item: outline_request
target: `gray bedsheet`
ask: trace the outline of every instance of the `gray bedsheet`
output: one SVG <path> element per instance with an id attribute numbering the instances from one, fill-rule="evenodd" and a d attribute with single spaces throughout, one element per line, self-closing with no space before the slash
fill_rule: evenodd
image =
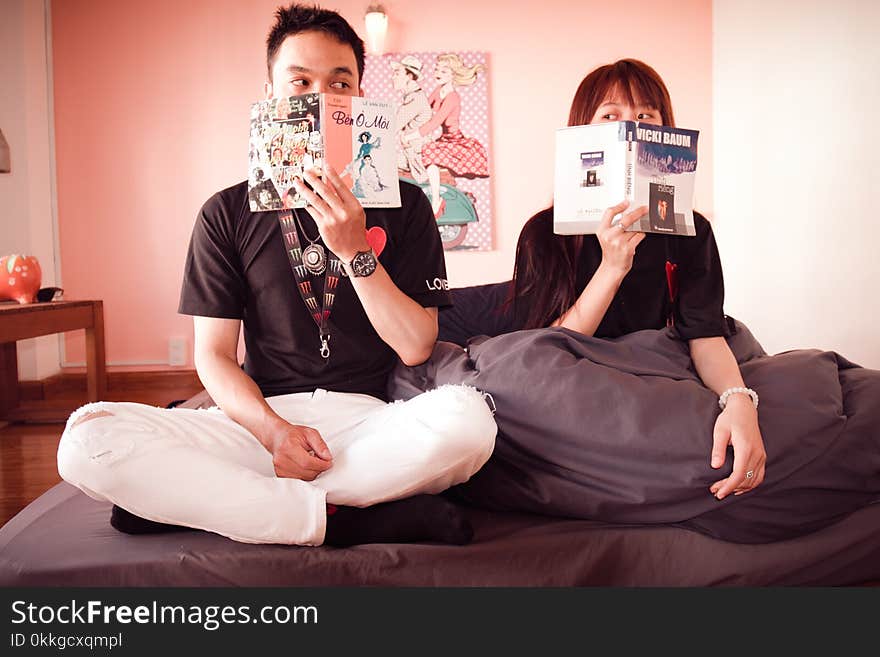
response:
<path id="1" fill-rule="evenodd" d="M 853 366 L 832 353 L 809 351 L 767 357 L 745 329 L 732 339 L 748 383 L 760 392 L 762 427 L 771 461 L 770 477 L 758 494 L 718 503 L 704 489 L 718 474 L 707 467 L 710 438 L 703 433 L 714 420 L 714 395 L 701 388 L 680 345 L 658 332 L 632 337 L 612 347 L 558 329 L 471 343 L 470 355 L 451 345 L 440 345 L 427 365 L 399 371 L 393 382 L 402 396 L 436 383 L 465 382 L 489 389 L 495 398 L 501 430 L 495 456 L 477 476 L 455 493 L 485 507 L 533 509 L 537 514 L 466 508 L 475 528 L 475 542 L 466 546 L 427 544 L 364 545 L 348 549 L 245 545 L 202 531 L 136 537 L 118 533 L 109 525 L 110 505 L 92 500 L 66 483 L 57 484 L 0 529 L 0 586 L 697 586 L 852 585 L 880 583 L 880 504 L 861 504 L 878 475 L 878 372 Z M 720 541 L 704 533 L 726 524 L 762 538 L 781 530 L 804 535 L 761 545 Z M 634 518 L 630 523 L 552 517 L 596 511 Z M 618 383 L 647 396 L 645 401 L 617 393 Z M 582 372 L 588 389 L 572 388 L 572 372 Z M 204 392 L 183 406 L 211 405 Z M 829 525 L 828 507 L 839 510 L 840 520 Z M 702 531 L 665 524 L 663 517 Z M 670 510 L 697 514 L 684 520 Z M 814 488 L 822 480 L 832 488 Z M 555 427 L 570 428 L 554 436 Z"/>
<path id="2" fill-rule="evenodd" d="M 855 512 L 835 525 L 794 540 L 762 545 L 724 543 L 693 531 L 668 526 L 636 527 L 468 509 L 476 531 L 474 543 L 464 546 L 429 544 L 366 545 L 345 549 L 240 544 L 210 533 L 196 531 L 157 535 L 131 536 L 117 532 L 108 525 L 110 505 L 92 500 L 67 483 L 59 483 L 0 528 L 0 586 L 594 586 L 710 586 L 853 585 L 880 582 L 880 503 Z"/>
<path id="3" fill-rule="evenodd" d="M 471 384 L 493 396 L 499 432 L 493 457 L 470 481 L 455 490 L 459 498 L 479 507 L 621 523 L 682 525 L 732 542 L 757 543 L 782 540 L 817 530 L 880 498 L 880 372 L 859 367 L 832 352 L 800 349 L 769 357 L 743 324 L 738 324 L 738 332 L 729 340 L 746 381 L 760 396 L 759 420 L 768 456 L 766 480 L 756 491 L 719 501 L 707 491 L 711 483 L 731 473 L 732 449 L 721 471 L 709 467 L 713 425 L 719 412 L 715 393 L 703 386 L 692 365 L 687 346 L 666 330 L 641 331 L 613 340 L 594 339 L 562 328 L 540 329 L 471 340 L 466 350 L 450 343 L 439 342 L 430 361 L 416 368 L 399 367 L 391 379 L 390 396 L 401 400 L 442 384 Z"/>

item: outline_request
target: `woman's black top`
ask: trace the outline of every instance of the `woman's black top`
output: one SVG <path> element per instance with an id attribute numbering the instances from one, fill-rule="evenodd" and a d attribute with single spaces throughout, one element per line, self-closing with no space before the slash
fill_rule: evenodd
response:
<path id="1" fill-rule="evenodd" d="M 595 333 L 596 337 L 613 338 L 643 329 L 658 329 L 671 325 L 682 340 L 730 335 L 730 323 L 723 313 L 724 288 L 722 268 L 711 225 L 703 216 L 694 212 L 696 236 L 677 236 L 649 233 L 637 247 L 632 268 L 625 278 Z M 524 328 L 530 301 L 528 297 L 510 299 L 511 280 L 500 283 L 452 289 L 453 306 L 440 310 L 440 339 L 464 345 L 469 337 L 480 335 L 493 336 Z M 586 235 L 577 265 L 576 284 L 580 293 L 601 264 L 601 247 L 596 235 Z M 552 231 L 552 208 L 534 216 L 523 229 Z M 667 262 L 674 266 L 673 280 L 674 302 L 670 297 L 670 284 L 667 274 Z"/>

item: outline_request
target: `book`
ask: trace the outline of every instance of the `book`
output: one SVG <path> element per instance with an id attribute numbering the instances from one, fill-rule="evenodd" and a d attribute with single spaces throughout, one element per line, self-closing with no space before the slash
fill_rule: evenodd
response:
<path id="1" fill-rule="evenodd" d="M 628 230 L 689 236 L 695 235 L 693 212 L 694 187 L 697 164 L 697 142 L 700 131 L 631 121 L 613 122 L 561 128 L 556 131 L 554 202 L 554 233 L 562 235 L 595 233 L 607 208 L 626 200 L 630 201 L 630 208 L 646 205 L 649 213 Z"/>
<path id="2" fill-rule="evenodd" d="M 248 195 L 250 210 L 255 212 L 304 207 L 306 203 L 293 185 L 294 178 L 302 177 L 304 169 L 314 167 L 320 170 L 325 163 L 333 167 L 364 207 L 400 207 L 396 147 L 397 133 L 394 118 L 394 106 L 390 101 L 352 96 L 313 93 L 289 97 L 274 98 L 253 103 L 250 108 L 250 131 L 248 161 Z"/>

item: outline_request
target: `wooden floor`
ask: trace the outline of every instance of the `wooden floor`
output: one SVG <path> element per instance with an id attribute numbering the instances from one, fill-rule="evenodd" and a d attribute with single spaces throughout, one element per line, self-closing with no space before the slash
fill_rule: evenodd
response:
<path id="1" fill-rule="evenodd" d="M 0 527 L 28 504 L 61 480 L 57 472 L 56 457 L 58 443 L 64 428 L 64 423 L 44 424 L 28 424 L 14 423 L 0 428 Z M 119 388 L 110 390 L 105 398 L 109 401 L 131 401 L 164 407 L 176 400 L 187 399 L 201 390 L 197 382 L 179 382 L 169 387 L 166 380 L 162 385 L 143 385 L 139 387 L 126 389 Z M 68 395 L 52 400 L 53 404 L 65 404 L 71 411 L 85 403 L 85 396 Z"/>

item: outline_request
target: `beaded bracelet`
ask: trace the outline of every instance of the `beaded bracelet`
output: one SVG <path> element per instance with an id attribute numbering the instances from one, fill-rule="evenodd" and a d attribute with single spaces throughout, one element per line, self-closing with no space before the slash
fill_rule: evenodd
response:
<path id="1" fill-rule="evenodd" d="M 752 389 L 744 387 L 733 387 L 724 391 L 720 396 L 718 402 L 719 405 L 722 410 L 726 407 L 728 398 L 733 394 L 738 393 L 748 394 L 757 410 L 758 407 L 759 399 L 757 393 Z"/>

